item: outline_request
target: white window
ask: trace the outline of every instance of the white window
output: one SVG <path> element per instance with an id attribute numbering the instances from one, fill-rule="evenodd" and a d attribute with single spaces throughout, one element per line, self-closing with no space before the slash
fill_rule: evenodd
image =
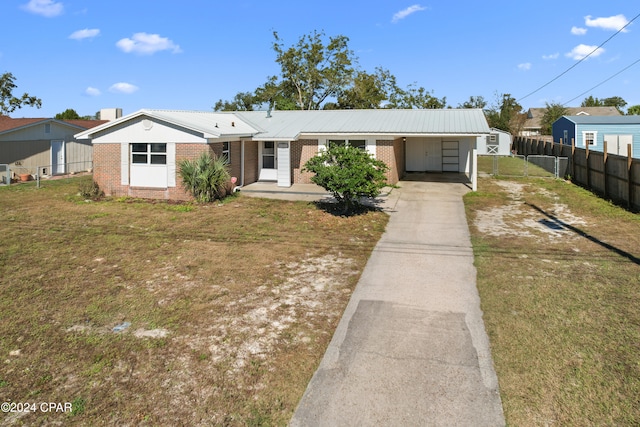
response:
<path id="1" fill-rule="evenodd" d="M 587 131 L 583 132 L 583 141 L 585 146 L 593 146 L 597 144 L 597 132 L 590 131 Z"/>
<path id="2" fill-rule="evenodd" d="M 129 186 L 133 187 L 156 188 L 167 188 L 170 183 L 169 177 L 168 152 L 167 143 L 132 143 L 130 146 Z M 170 155 L 174 160 L 175 151 Z"/>
<path id="3" fill-rule="evenodd" d="M 167 165 L 167 143 L 133 143 L 131 146 L 131 164 L 162 165 Z"/>
<path id="4" fill-rule="evenodd" d="M 44 126 L 44 132 L 45 134 L 49 134 L 51 131 L 51 125 L 48 123 L 47 122 Z"/>
<path id="5" fill-rule="evenodd" d="M 366 140 L 338 140 L 330 139 L 332 140 L 328 140 L 328 145 L 330 146 L 334 145 L 339 146 L 351 146 L 356 147 L 362 150 L 366 150 Z"/>
<path id="6" fill-rule="evenodd" d="M 226 159 L 226 163 L 229 164 L 230 162 L 230 142 L 223 142 L 222 145 L 222 156 Z"/>
<path id="7" fill-rule="evenodd" d="M 263 141 L 262 158 L 262 168 L 267 169 L 276 169 L 276 159 L 275 146 L 274 141 Z"/>

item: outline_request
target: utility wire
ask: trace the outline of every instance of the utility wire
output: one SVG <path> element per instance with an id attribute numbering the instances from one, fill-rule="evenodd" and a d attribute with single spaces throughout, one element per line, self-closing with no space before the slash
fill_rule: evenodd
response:
<path id="1" fill-rule="evenodd" d="M 592 51 L 570 67 L 560 74 L 551 80 L 528 94 L 521 98 L 517 100 L 519 102 L 523 100 L 536 93 L 547 86 L 560 78 L 578 65 L 584 61 L 598 50 L 613 38 L 621 32 L 635 20 L 640 16 L 640 12 L 626 24 L 615 33 L 607 39 Z"/>
<path id="2" fill-rule="evenodd" d="M 640 59 L 639 59 L 634 62 L 613 75 L 591 88 L 577 96 L 566 102 L 562 105 L 564 106 L 579 98 L 593 90 L 612 79 L 620 74 L 638 63 L 640 63 Z"/>

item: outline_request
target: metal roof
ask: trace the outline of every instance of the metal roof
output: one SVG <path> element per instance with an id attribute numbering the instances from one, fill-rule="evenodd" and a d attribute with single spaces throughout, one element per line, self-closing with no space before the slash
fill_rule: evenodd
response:
<path id="1" fill-rule="evenodd" d="M 220 112 L 143 109 L 105 124 L 77 134 L 76 138 L 88 138 L 109 128 L 143 116 L 157 119 L 201 133 L 206 138 L 251 137 L 256 140 L 296 140 L 302 135 L 342 134 L 359 135 L 402 136 L 471 135 L 488 134 L 490 131 L 483 111 L 479 109 L 436 109 L 394 110 L 390 109 L 368 110 L 319 110 Z"/>
<path id="2" fill-rule="evenodd" d="M 254 127 L 263 130 L 253 139 L 263 139 L 288 140 L 297 139 L 300 135 L 335 134 L 369 134 L 392 135 L 473 135 L 489 133 L 489 128 L 483 112 L 479 109 L 423 109 L 403 110 L 380 109 L 376 110 L 319 110 L 273 111 L 269 114 L 263 111 L 239 112 L 234 113 Z"/>
<path id="3" fill-rule="evenodd" d="M 596 116 L 581 115 L 577 116 L 563 116 L 567 119 L 577 124 L 612 124 L 616 125 L 619 124 L 640 124 L 640 116 L 636 115 L 614 116 Z"/>
<path id="4" fill-rule="evenodd" d="M 75 138 L 89 138 L 98 133 L 112 127 L 140 117 L 145 117 L 154 118 L 175 125 L 197 132 L 202 133 L 204 138 L 249 137 L 259 131 L 236 117 L 234 113 L 226 112 L 193 111 L 179 110 L 165 110 L 143 109 L 102 125 L 77 134 Z"/>

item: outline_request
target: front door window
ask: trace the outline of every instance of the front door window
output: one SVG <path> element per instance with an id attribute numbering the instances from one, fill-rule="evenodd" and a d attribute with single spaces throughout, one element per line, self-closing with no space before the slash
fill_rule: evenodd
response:
<path id="1" fill-rule="evenodd" d="M 276 169 L 275 158 L 275 145 L 273 141 L 265 141 L 263 146 L 262 155 L 262 167 L 266 169 Z"/>

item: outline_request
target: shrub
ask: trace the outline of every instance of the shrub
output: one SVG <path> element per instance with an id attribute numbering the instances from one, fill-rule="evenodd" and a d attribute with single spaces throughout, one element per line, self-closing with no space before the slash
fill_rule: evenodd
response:
<path id="1" fill-rule="evenodd" d="M 86 199 L 97 200 L 104 196 L 104 192 L 100 188 L 96 181 L 83 180 L 79 187 L 79 195 Z"/>
<path id="2" fill-rule="evenodd" d="M 387 185 L 385 172 L 389 169 L 384 162 L 375 159 L 368 153 L 356 147 L 351 146 L 329 145 L 328 148 L 306 162 L 302 171 L 308 171 L 316 174 L 311 178 L 312 182 L 323 187 L 335 197 L 338 203 L 342 205 L 346 213 L 352 212 L 356 207 L 361 206 L 361 198 L 375 198 L 380 194 L 380 190 Z"/>
<path id="3" fill-rule="evenodd" d="M 178 161 L 179 172 L 184 188 L 199 202 L 207 203 L 217 199 L 222 199 L 230 192 L 230 175 L 225 158 L 212 155 L 208 153 L 203 153 L 195 160 L 185 159 Z"/>

